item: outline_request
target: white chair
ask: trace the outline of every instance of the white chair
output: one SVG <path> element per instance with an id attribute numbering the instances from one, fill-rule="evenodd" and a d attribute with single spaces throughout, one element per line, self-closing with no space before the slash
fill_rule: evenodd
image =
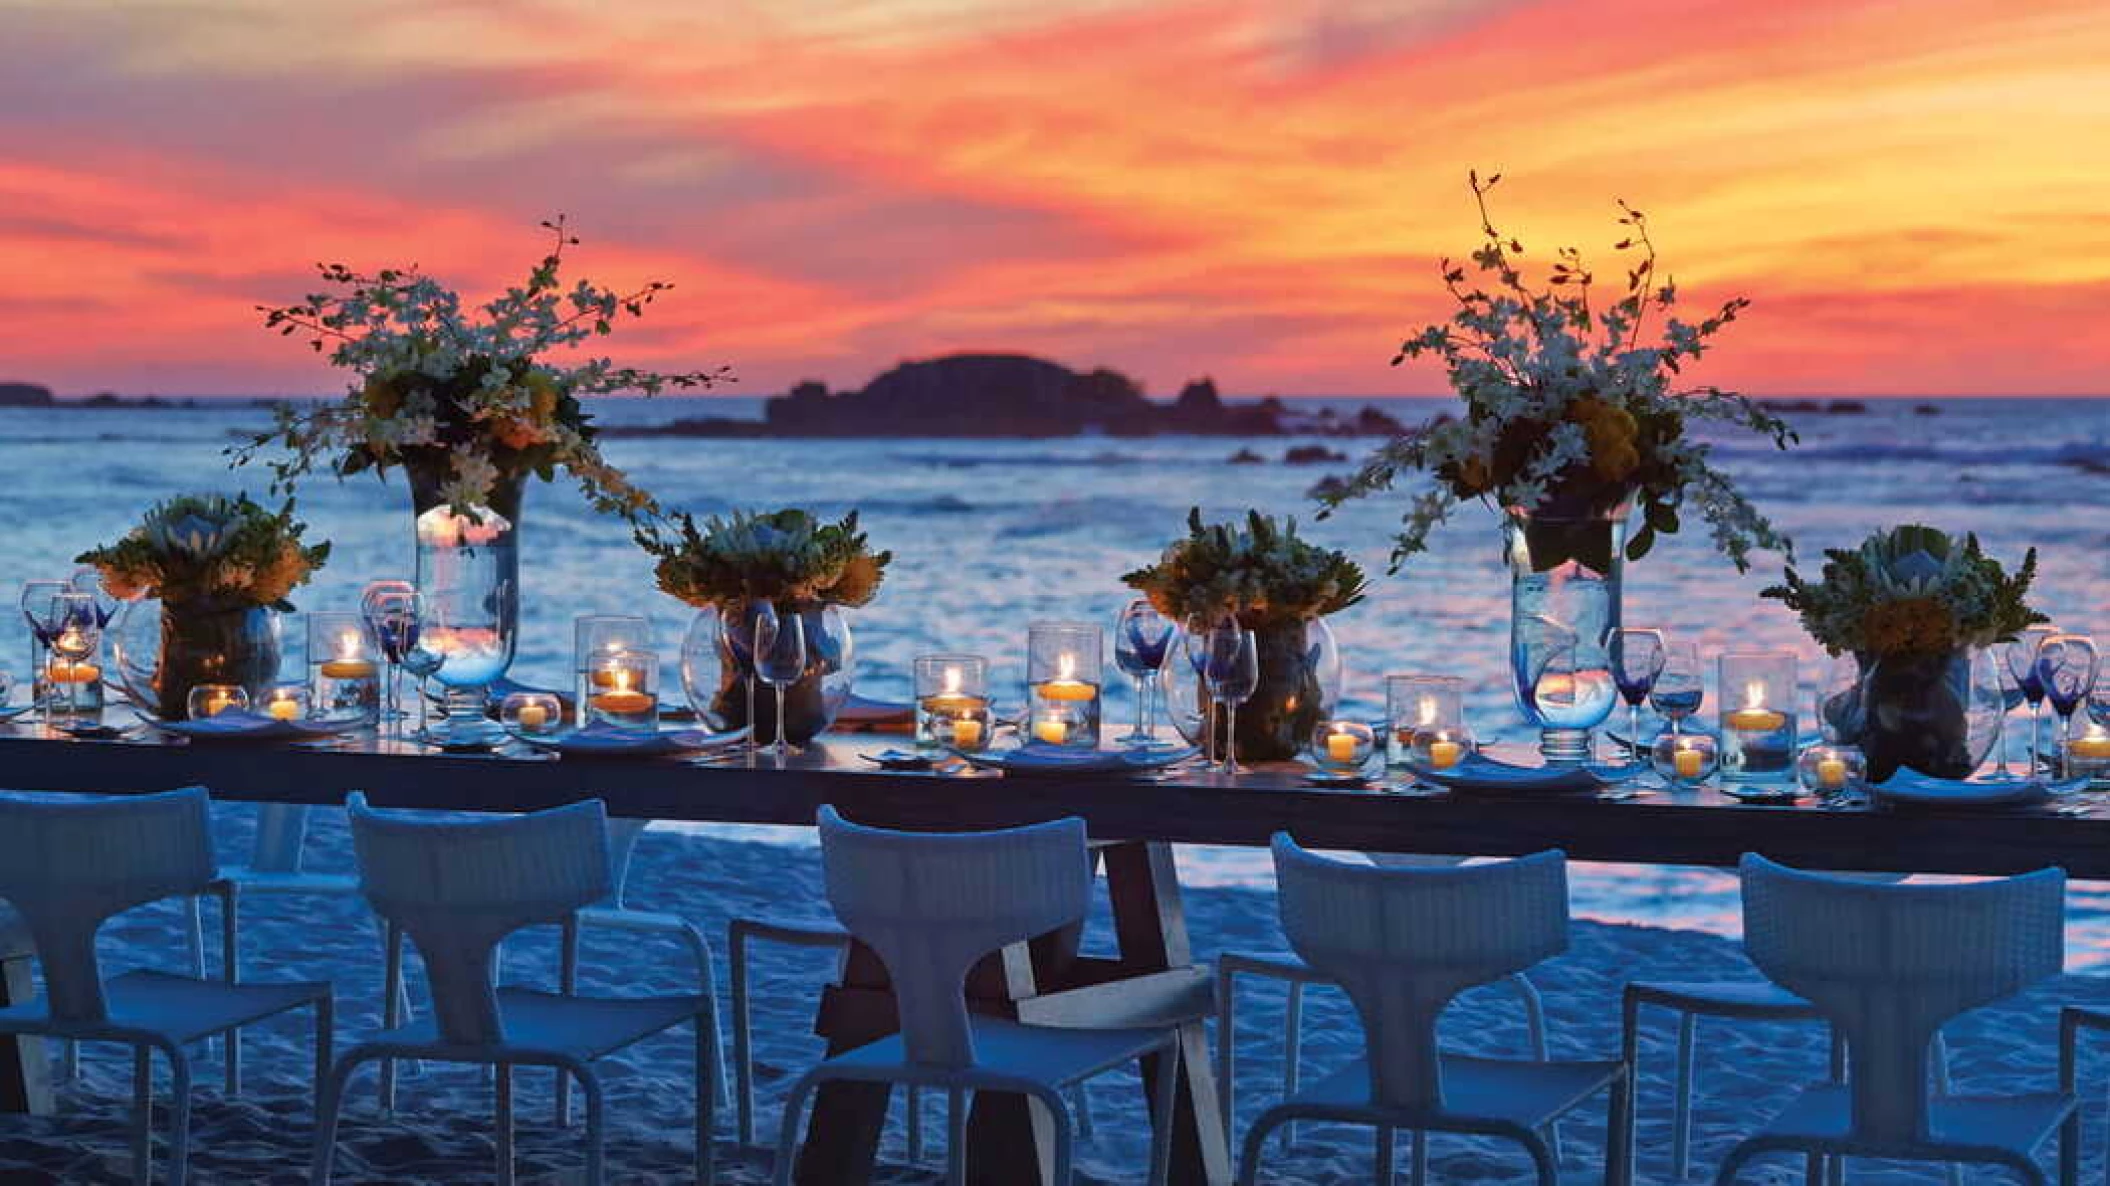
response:
<path id="1" fill-rule="evenodd" d="M 333 992 L 327 983 L 238 984 L 235 960 L 229 959 L 218 982 L 140 968 L 105 980 L 95 948 L 97 932 L 112 915 L 161 899 L 212 895 L 221 901 L 225 950 L 235 952 L 236 901 L 231 885 L 217 879 L 206 791 L 193 788 L 159 794 L 106 798 L 0 796 L 0 896 L 14 905 L 33 938 L 46 995 L 0 1010 L 0 1033 L 126 1044 L 134 1050 L 134 1177 L 139 1184 L 151 1182 L 151 1054 L 159 1049 L 169 1061 L 172 1082 L 168 1182 L 180 1186 L 187 1178 L 191 1066 L 186 1047 L 246 1025 L 301 1008 L 314 1007 L 317 1077 L 330 1061 Z"/>
<path id="2" fill-rule="evenodd" d="M 1069 1186 L 1075 1137 L 1066 1088 L 1152 1054 L 1163 1058 L 1154 1086 L 1150 1181 L 1161 1185 L 1167 1178 L 1179 1050 L 1177 1029 L 1074 1029 L 1032 1025 L 967 1011 L 964 982 L 971 967 L 990 953 L 1084 921 L 1090 902 L 1092 867 L 1083 822 L 1075 818 L 1001 832 L 938 834 L 889 832 L 852 825 L 824 806 L 819 821 L 827 894 L 842 924 L 882 960 L 893 989 L 901 1031 L 818 1064 L 795 1083 L 781 1119 L 775 1173 L 778 1186 L 789 1186 L 805 1102 L 822 1083 L 835 1081 L 915 1085 L 946 1090 L 948 1105 L 948 1180 L 956 1186 L 966 1182 L 967 1097 L 976 1090 L 1023 1094 L 1052 1116 L 1052 1185 Z"/>
<path id="3" fill-rule="evenodd" d="M 1283 930 L 1298 957 L 1346 991 L 1364 1022 L 1367 1055 L 1265 1111 L 1246 1134 L 1239 1169 L 1241 1186 L 1252 1186 L 1267 1136 L 1293 1118 L 1369 1124 L 1378 1129 L 1378 1182 L 1390 1181 L 1395 1131 L 1474 1133 L 1513 1140 L 1530 1154 L 1540 1186 L 1558 1182 L 1558 1162 L 1543 1132 L 1602 1090 L 1609 1093 L 1606 1183 L 1626 1185 L 1632 1094 L 1620 1062 L 1497 1059 L 1442 1053 L 1437 1039 L 1437 1018 L 1463 990 L 1519 972 L 1566 949 L 1568 916 L 1564 858 L 1557 852 L 1479 866 L 1389 869 L 1331 860 L 1304 851 L 1285 833 L 1273 840 Z"/>
<path id="4" fill-rule="evenodd" d="M 1762 972 L 1782 987 L 1810 1001 L 1845 1043 L 1849 1081 L 1808 1086 L 1759 1133 L 1737 1144 L 1716 1175 L 1717 1186 L 1728 1186 L 1752 1158 L 1772 1152 L 1798 1152 L 1813 1158 L 1851 1156 L 2003 1166 L 2028 1183 L 2048 1183 L 2033 1153 L 2066 1124 L 2075 1107 L 2071 1094 L 2054 1092 L 1999 1097 L 1934 1095 L 1928 1089 L 1930 1046 L 1941 1025 L 1960 1013 L 2001 1000 L 2062 970 L 2064 874 L 2055 868 L 1999 881 L 1950 885 L 1884 884 L 1788 869 L 1748 854 L 1742 863 L 1745 948 Z M 2078 1152 L 2068 1140 L 2061 1148 L 2062 1174 Z"/>
<path id="5" fill-rule="evenodd" d="M 1308 985 L 1331 983 L 1294 956 L 1223 953 L 1216 959 L 1218 1016 L 1217 1049 L 1219 1107 L 1227 1125 L 1235 1120 L 1236 1034 L 1236 981 L 1240 975 L 1287 982 L 1288 987 L 1284 1013 L 1282 1082 L 1281 1095 L 1286 1098 L 1297 1093 L 1300 1083 L 1305 990 Z M 1513 994 L 1524 1011 L 1529 1057 L 1544 1060 L 1547 1056 L 1542 997 L 1527 976 L 1520 973 L 1503 978 L 1498 984 Z M 1465 863 L 1473 858 L 1411 854 L 1366 853 L 1373 865 L 1388 868 L 1445 868 Z M 1411 1182 L 1419 1186 L 1426 1180 L 1425 1147 L 1416 1140 Z M 1282 1125 L 1285 1151 L 1295 1143 L 1295 1121 Z M 1547 1134 L 1556 1159 L 1561 1155 L 1557 1131 Z"/>
<path id="6" fill-rule="evenodd" d="M 693 1022 L 696 1033 L 696 1153 L 698 1182 L 710 1180 L 715 1089 L 715 1003 L 711 994 L 621 998 L 588 997 L 493 986 L 494 949 L 505 936 L 529 926 L 554 924 L 562 927 L 567 951 L 575 949 L 578 910 L 605 898 L 611 889 L 603 804 L 596 800 L 526 815 L 485 820 L 443 820 L 411 813 L 376 813 L 355 793 L 348 805 L 364 893 L 391 929 L 408 935 L 424 963 L 431 999 L 426 1019 L 388 1030 L 344 1052 L 332 1069 L 322 1092 L 310 1181 L 321 1186 L 330 1180 L 337 1116 L 349 1078 L 362 1063 L 407 1058 L 496 1065 L 498 1181 L 512 1184 L 512 1067 L 549 1066 L 578 1081 L 586 1102 L 586 1183 L 603 1183 L 604 1095 L 593 1062 L 664 1030 Z"/>

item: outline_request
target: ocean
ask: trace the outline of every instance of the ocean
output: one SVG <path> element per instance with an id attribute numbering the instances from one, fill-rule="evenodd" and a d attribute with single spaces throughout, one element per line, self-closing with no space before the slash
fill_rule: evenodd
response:
<path id="1" fill-rule="evenodd" d="M 1021 681 L 1027 623 L 1047 617 L 1111 622 L 1127 596 L 1119 575 L 1150 561 L 1180 531 L 1190 505 L 1217 519 L 1255 508 L 1297 517 L 1308 537 L 1350 551 L 1373 573 L 1370 599 L 1332 620 L 1350 672 L 1344 715 L 1379 716 L 1384 674 L 1416 670 L 1465 676 L 1471 725 L 1480 736 L 1525 738 L 1506 686 L 1507 587 L 1494 512 L 1466 507 L 1402 573 L 1385 575 L 1390 534 L 1405 497 L 1365 501 L 1317 523 L 1308 488 L 1339 465 L 1289 466 L 1280 457 L 1298 439 L 1160 438 L 1155 439 L 778 441 L 629 438 L 609 440 L 606 453 L 670 505 L 703 513 L 798 504 L 828 515 L 858 507 L 874 543 L 896 553 L 879 600 L 854 616 L 860 691 L 881 698 L 906 698 L 911 657 L 932 649 L 986 653 L 999 689 Z M 1785 455 L 1756 440 L 1721 440 L 1715 455 L 1795 541 L 1811 569 L 1825 547 L 1851 546 L 1872 529 L 1906 521 L 1977 533 L 1991 553 L 2012 564 L 2031 546 L 2041 553 L 2035 604 L 2063 625 L 2110 635 L 2110 400 L 1869 400 L 1865 415 L 1797 415 L 1803 444 Z M 16 508 L 0 541 L 0 580 L 64 577 L 76 553 L 122 534 L 151 501 L 188 490 L 268 493 L 265 470 L 227 470 L 223 449 L 269 414 L 235 404 L 190 410 L 0 409 L 0 434 Z M 524 624 L 515 678 L 564 687 L 574 614 L 649 609 L 669 675 L 690 611 L 653 590 L 648 562 L 620 523 L 595 517 L 569 487 L 532 488 L 524 517 Z M 1739 575 L 1694 523 L 1627 570 L 1625 613 L 1630 624 L 1658 626 L 1710 653 L 1735 645 L 1798 650 L 1806 685 L 1819 678 L 1821 654 L 1782 607 L 1757 596 L 1780 572 L 1774 557 Z M 293 599 L 304 610 L 353 608 L 366 580 L 411 574 L 408 497 L 403 485 L 312 481 L 300 501 L 312 537 L 334 541 L 330 565 Z M 1736 931 L 1734 879 L 1708 870 L 1581 866 L 1574 878 L 1578 915 Z M 596 412 L 605 424 L 641 424 L 702 415 L 755 415 L 756 400 L 605 401 Z M 1264 885 L 1271 879 L 1264 852 L 1196 848 L 1182 853 L 1184 875 L 1197 884 Z M 2110 890 L 2086 885 L 2074 890 L 2076 964 L 2110 960 Z M 1373 401 L 1410 423 L 1447 407 L 1446 400 L 1342 401 L 1348 410 Z M 0 646 L 0 659 L 25 676 L 26 643 Z M 1132 702 L 1118 686 L 1109 719 L 1125 722 Z M 1269 460 L 1257 466 L 1226 463 L 1248 447 Z M 1373 442 L 1329 441 L 1354 457 Z M 805 833 L 787 829 L 777 840 L 806 844 Z"/>

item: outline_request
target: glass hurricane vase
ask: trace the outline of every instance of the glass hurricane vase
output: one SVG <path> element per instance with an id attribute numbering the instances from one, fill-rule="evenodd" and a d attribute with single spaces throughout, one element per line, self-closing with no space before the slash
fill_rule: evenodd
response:
<path id="1" fill-rule="evenodd" d="M 749 697 L 750 665 L 746 640 L 752 638 L 753 609 L 733 609 L 722 617 L 719 610 L 705 608 L 693 620 L 683 647 L 682 676 L 692 706 L 712 728 L 731 730 L 753 723 L 752 742 L 766 747 L 777 738 L 777 698 L 768 687 Z M 812 603 L 780 608 L 780 613 L 799 615 L 806 640 L 807 660 L 803 674 L 784 689 L 785 741 L 801 746 L 827 730 L 849 699 L 855 677 L 855 647 L 846 612 L 831 604 Z M 749 704 L 753 704 L 753 721 L 749 720 Z"/>
<path id="2" fill-rule="evenodd" d="M 433 677 L 445 690 L 445 733 L 466 741 L 469 734 L 493 732 L 487 720 L 490 686 L 505 675 L 514 657 L 519 619 L 519 544 L 524 477 L 500 480 L 486 505 L 455 509 L 442 495 L 436 475 L 421 466 L 409 468 L 415 517 L 416 584 L 423 602 L 420 646 L 443 657 Z"/>
<path id="3" fill-rule="evenodd" d="M 1541 730 L 1541 753 L 1550 762 L 1580 762 L 1589 756 L 1591 730 L 1604 721 L 1617 701 L 1606 642 L 1620 623 L 1627 506 L 1623 503 L 1606 511 L 1508 508 L 1504 529 L 1504 554 L 1511 576 L 1511 664 L 1515 697 L 1526 722 Z M 1570 680 L 1563 695 L 1548 695 L 1549 681 Z"/>
<path id="4" fill-rule="evenodd" d="M 149 598 L 127 603 L 116 619 L 112 647 L 119 684 L 133 703 L 167 721 L 187 719 L 189 692 L 198 686 L 229 685 L 240 687 L 259 704 L 278 679 L 282 650 L 280 614 L 267 607 L 165 602 Z"/>

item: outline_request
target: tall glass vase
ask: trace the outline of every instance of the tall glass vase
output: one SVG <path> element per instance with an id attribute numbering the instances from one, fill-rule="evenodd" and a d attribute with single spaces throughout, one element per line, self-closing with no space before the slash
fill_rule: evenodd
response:
<path id="1" fill-rule="evenodd" d="M 445 722 L 432 739 L 444 744 L 465 746 L 493 741 L 500 732 L 487 716 L 490 685 L 504 676 L 515 654 L 519 616 L 519 536 L 524 477 L 500 481 L 487 505 L 455 509 L 441 494 L 438 475 L 421 467 L 409 469 L 415 517 L 416 577 L 421 602 L 420 647 L 443 657 L 432 677 L 445 688 Z"/>
<path id="2" fill-rule="evenodd" d="M 1618 699 L 1608 652 L 1609 633 L 1620 625 L 1626 505 L 1601 511 L 1509 508 L 1504 526 L 1505 557 L 1512 577 L 1511 663 L 1514 693 L 1523 718 L 1541 732 L 1540 750 L 1548 763 L 1577 763 L 1589 759 L 1592 731 L 1608 717 Z"/>
<path id="3" fill-rule="evenodd" d="M 127 603 L 115 621 L 113 647 L 119 683 L 133 703 L 165 720 L 180 721 L 187 717 L 189 692 L 200 684 L 240 685 L 258 705 L 278 678 L 281 658 L 281 621 L 278 613 L 265 607 L 219 605 L 144 599 Z"/>

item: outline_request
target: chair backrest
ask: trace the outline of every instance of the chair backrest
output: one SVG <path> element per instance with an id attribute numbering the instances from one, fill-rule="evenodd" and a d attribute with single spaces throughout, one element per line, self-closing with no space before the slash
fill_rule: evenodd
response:
<path id="1" fill-rule="evenodd" d="M 2009 879 L 1950 885 L 1889 884 L 1792 870 L 1747 853 L 1741 864 L 1746 949 L 1754 962 L 1775 983 L 1809 1000 L 1847 1042 L 1854 1127 L 1859 1136 L 1903 1144 L 1926 1139 L 1929 1042 L 1941 1024 L 1957 1014 L 2006 997 L 2062 970 L 2064 872 L 2053 868 Z"/>
<path id="2" fill-rule="evenodd" d="M 210 830 L 210 799 L 202 787 L 155 794 L 115 797 L 28 797 L 0 793 L 0 898 L 12 903 L 32 938 L 44 978 L 51 1016 L 58 1021 L 94 1023 L 108 1019 L 94 940 L 103 923 L 113 915 L 154 900 L 204 892 L 218 875 Z"/>
<path id="3" fill-rule="evenodd" d="M 885 831 L 848 823 L 831 807 L 820 809 L 819 822 L 827 895 L 842 925 L 879 955 L 891 978 L 907 1057 L 920 1064 L 956 1068 L 973 1064 L 974 1054 L 964 998 L 965 977 L 975 962 L 992 951 L 1080 922 L 1089 909 L 1092 873 L 1083 821 L 1074 818 L 998 832 L 932 834 Z"/>
<path id="4" fill-rule="evenodd" d="M 541 812 L 488 819 L 437 819 L 421 813 L 373 811 L 359 794 L 351 795 L 347 803 L 363 893 L 383 918 L 409 935 L 424 962 L 431 988 L 433 1013 L 442 1039 L 453 1044 L 490 1045 L 505 1040 L 492 981 L 494 947 L 508 935 L 527 926 L 569 922 L 578 909 L 602 899 L 610 892 L 604 806 L 596 799 Z"/>
<path id="5" fill-rule="evenodd" d="M 1567 949 L 1568 905 L 1564 855 L 1556 850 L 1503 862 L 1435 868 L 1385 868 L 1326 859 L 1300 848 L 1286 832 L 1273 837 L 1281 921 L 1292 948 L 1313 969 L 1344 987 L 1365 1025 L 1373 1103 L 1434 1113 L 1444 1107 L 1436 1028 L 1440 1013 L 1459 992 L 1529 967 Z"/>

